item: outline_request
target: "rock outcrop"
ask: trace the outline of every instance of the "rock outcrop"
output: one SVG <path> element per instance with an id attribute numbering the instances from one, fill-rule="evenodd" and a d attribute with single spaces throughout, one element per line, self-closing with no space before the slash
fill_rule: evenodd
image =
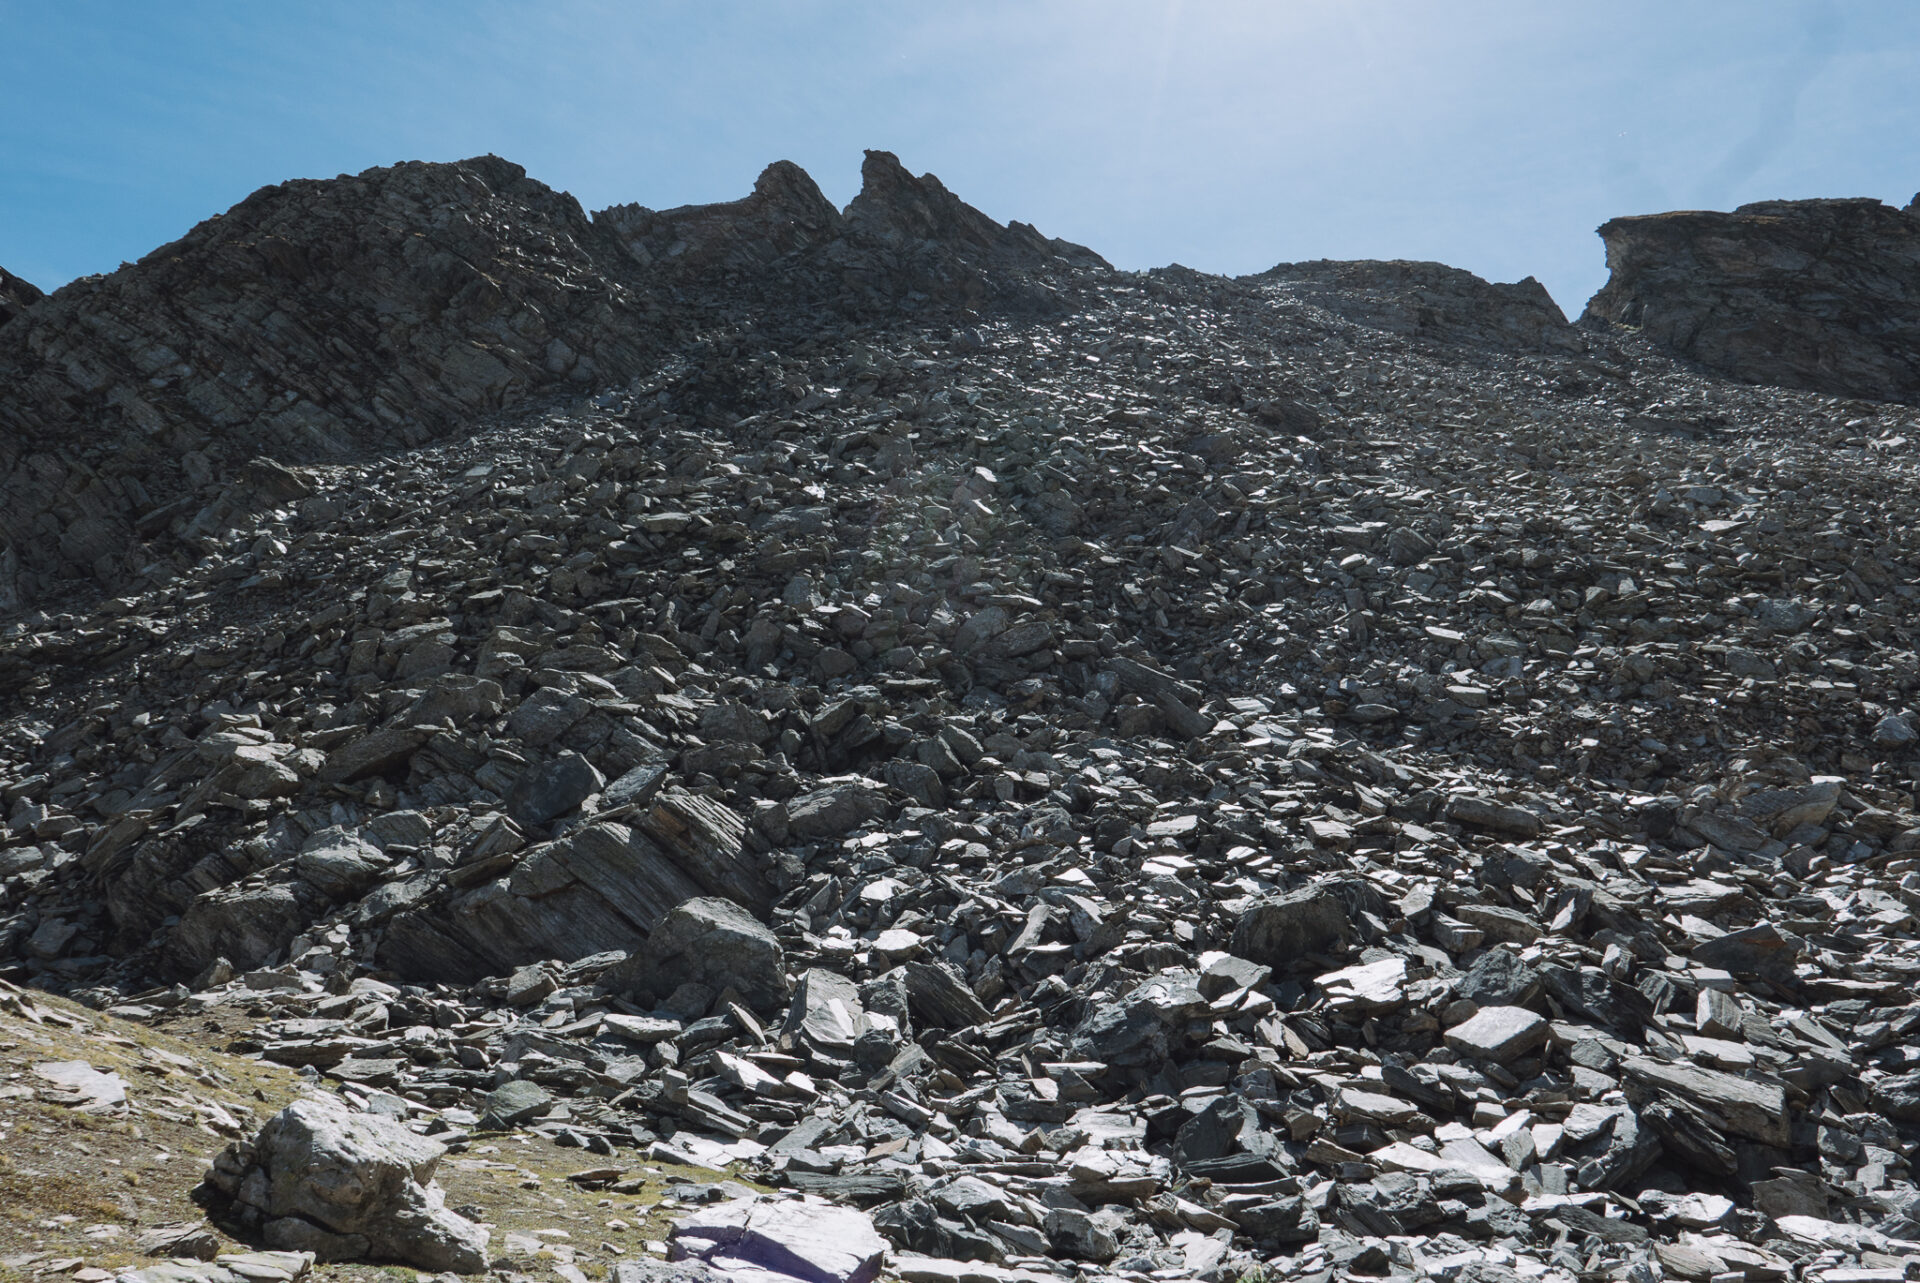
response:
<path id="1" fill-rule="evenodd" d="M 1583 349 L 1583 341 L 1541 283 L 1531 276 L 1514 283 L 1492 283 L 1464 270 L 1433 262 L 1320 260 L 1280 264 L 1253 278 L 1356 323 L 1415 338 L 1517 350 L 1545 350 L 1573 353 Z"/>
<path id="2" fill-rule="evenodd" d="M 31 283 L 0 267 L 0 326 L 3 326 L 22 310 L 44 298 L 43 292 Z"/>
<path id="3" fill-rule="evenodd" d="M 1744 205 L 1731 212 L 1678 212 L 1612 219 L 1597 230 L 1605 243 L 1610 279 L 1588 304 L 1586 316 L 1635 328 L 1654 344 L 1734 379 L 1868 399 L 1909 402 L 1920 400 L 1920 201 L 1919 197 L 1902 211 L 1872 199 L 1773 201 Z"/>
<path id="4" fill-rule="evenodd" d="M 488 1230 L 448 1210 L 432 1177 L 446 1147 L 386 1118 L 355 1113 L 325 1100 L 299 1101 L 272 1117 L 252 1140 L 232 1145 L 216 1159 L 207 1177 L 207 1193 L 218 1214 L 277 1249 L 311 1252 L 322 1261 L 367 1261 L 411 1265 L 423 1270 L 477 1273 L 487 1269 Z"/>
<path id="5" fill-rule="evenodd" d="M 837 234 L 842 218 L 808 174 L 792 162 L 780 161 L 765 168 L 750 195 L 740 200 L 655 211 L 636 204 L 617 205 L 595 213 L 594 220 L 643 271 L 674 279 L 696 279 L 718 273 L 742 276 L 767 269 L 785 257 L 822 246 Z"/>
<path id="6" fill-rule="evenodd" d="M 845 211 L 842 237 L 826 256 L 844 271 L 851 293 L 870 308 L 894 299 L 944 300 L 970 308 L 1021 311 L 1057 309 L 1075 269 L 1110 270 L 1104 259 L 1085 247 L 1044 236 L 1030 225 L 1017 222 L 1002 226 L 951 193 L 933 175 L 912 176 L 889 151 L 868 151 L 862 167 L 862 189 Z"/>
<path id="7" fill-rule="evenodd" d="M 889 151 L 866 152 L 860 192 L 843 212 L 835 210 L 804 170 L 782 161 L 765 169 L 750 195 L 739 201 L 655 211 L 636 205 L 613 206 L 594 217 L 651 281 L 686 289 L 727 287 L 762 308 L 812 304 L 869 320 L 881 315 L 952 309 L 1057 310 L 1077 271 L 1109 272 L 1106 261 L 1084 246 L 1046 237 L 1026 223 L 1001 224 L 956 197 L 933 174 L 914 176 Z"/>

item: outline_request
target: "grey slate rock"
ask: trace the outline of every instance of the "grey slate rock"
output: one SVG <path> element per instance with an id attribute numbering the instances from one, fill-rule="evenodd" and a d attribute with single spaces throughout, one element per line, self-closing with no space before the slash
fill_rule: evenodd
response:
<path id="1" fill-rule="evenodd" d="M 553 1105 L 554 1095 L 536 1083 L 514 1078 L 486 1094 L 480 1125 L 489 1129 L 500 1130 L 513 1128 L 545 1113 Z"/>
<path id="2" fill-rule="evenodd" d="M 1695 946 L 1691 955 L 1701 964 L 1737 972 L 1753 973 L 1790 980 L 1801 951 L 1800 943 L 1782 933 L 1771 923 L 1763 923 L 1731 932 Z"/>
<path id="3" fill-rule="evenodd" d="M 476 1273 L 487 1269 L 488 1231 L 446 1209 L 432 1178 L 445 1147 L 386 1119 L 350 1113 L 331 1103 L 311 1100 L 295 1102 L 271 1118 L 252 1139 L 232 1146 L 217 1158 L 208 1179 L 235 1219 L 260 1234 L 269 1248 L 314 1252 L 321 1260 L 401 1263 L 425 1270 Z"/>
<path id="4" fill-rule="evenodd" d="M 604 776 L 588 761 L 575 753 L 563 752 L 545 763 L 528 770 L 506 796 L 508 813 L 522 825 L 537 827 L 574 812 L 589 797 L 601 792 L 606 784 Z"/>
<path id="5" fill-rule="evenodd" d="M 790 990 L 781 946 L 774 934 L 734 902 L 711 897 L 691 899 L 673 909 L 633 955 L 604 974 L 601 983 L 612 992 L 633 994 L 650 1003 L 667 997 L 682 984 L 699 983 L 718 993 L 732 987 L 755 1011 L 765 1014 L 781 1009 Z"/>
<path id="6" fill-rule="evenodd" d="M 1541 993 L 1541 981 L 1538 973 L 1512 950 L 1492 947 L 1477 958 L 1455 985 L 1456 996 L 1483 1006 L 1529 1006 Z"/>
<path id="7" fill-rule="evenodd" d="M 798 839 L 838 839 L 863 824 L 884 814 L 884 803 L 876 789 L 863 782 L 848 782 L 821 789 L 796 797 L 787 803 L 789 829 Z"/>
<path id="8" fill-rule="evenodd" d="M 1539 1047 L 1548 1036 L 1547 1020 L 1524 1008 L 1511 1006 L 1491 1006 L 1483 1008 L 1467 1020 L 1446 1031 L 1445 1044 L 1463 1055 L 1505 1064 Z"/>
<path id="9" fill-rule="evenodd" d="M 330 899 L 338 901 L 354 898 L 380 881 L 391 861 L 378 847 L 347 830 L 336 828 L 322 831 L 310 840 L 295 861 L 295 868 L 300 877 Z"/>
<path id="10" fill-rule="evenodd" d="M 1333 892 L 1323 887 L 1313 887 L 1256 902 L 1241 914 L 1233 932 L 1232 953 L 1282 971 L 1294 968 L 1306 954 L 1323 954 L 1335 949 L 1350 938 L 1354 929 L 1346 907 Z"/>

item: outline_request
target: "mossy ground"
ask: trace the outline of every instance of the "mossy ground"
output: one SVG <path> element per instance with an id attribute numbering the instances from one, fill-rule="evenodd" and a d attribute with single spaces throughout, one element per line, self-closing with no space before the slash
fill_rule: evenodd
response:
<path id="1" fill-rule="evenodd" d="M 133 1249 L 137 1233 L 161 1224 L 203 1219 L 190 1195 L 218 1150 L 312 1088 L 292 1070 L 193 1044 L 174 1033 L 132 1023 L 42 993 L 21 994 L 37 1021 L 0 1008 L 0 1283 L 69 1277 L 76 1271 L 151 1264 Z M 723 1175 L 704 1169 L 646 1162 L 627 1151 L 605 1159 L 528 1134 L 482 1134 L 442 1162 L 438 1178 L 450 1207 L 469 1209 L 492 1226 L 495 1263 L 544 1278 L 568 1260 L 590 1278 L 603 1278 L 612 1261 L 647 1256 L 647 1242 L 661 1240 L 678 1209 L 666 1196 L 673 1180 L 714 1181 Z M 123 1114 L 95 1115 L 36 1098 L 36 1064 L 77 1059 L 125 1079 L 132 1108 Z M 412 1279 L 413 1271 L 370 1265 L 316 1266 L 315 1278 L 351 1283 Z M 586 1188 L 568 1177 L 599 1168 L 619 1168 L 624 1181 L 641 1180 L 634 1193 Z M 248 1246 L 228 1240 L 230 1251 Z"/>

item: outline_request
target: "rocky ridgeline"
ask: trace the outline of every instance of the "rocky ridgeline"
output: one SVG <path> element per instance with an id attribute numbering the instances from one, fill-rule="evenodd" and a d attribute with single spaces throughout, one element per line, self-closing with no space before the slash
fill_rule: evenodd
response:
<path id="1" fill-rule="evenodd" d="M 1489 283 L 1463 270 L 1436 263 L 1395 261 L 1323 261 L 1279 265 L 1253 279 L 1289 286 L 1295 295 L 1363 325 L 1406 335 L 1516 349 L 1580 353 L 1584 348 L 1583 338 L 1568 327 L 1565 316 L 1538 280 L 1529 277 L 1518 283 Z"/>
<path id="2" fill-rule="evenodd" d="M 1871 199 L 1758 202 L 1727 212 L 1682 212 L 1614 219 L 1598 229 L 1606 244 L 1610 281 L 1589 303 L 1588 316 L 1639 328 L 1649 340 L 1717 372 L 1747 382 L 1809 389 L 1841 395 L 1912 403 L 1920 398 L 1920 196 L 1902 211 Z"/>
<path id="3" fill-rule="evenodd" d="M 906 310 L 936 298 L 958 306 L 1048 307 L 1069 271 L 1031 282 L 1035 268 L 1105 267 L 1091 252 L 987 219 L 928 178 L 911 177 L 889 153 L 868 153 L 862 192 L 842 215 L 794 165 L 773 165 L 743 202 L 659 212 L 623 205 L 589 219 L 576 202 L 494 156 L 452 164 L 409 163 L 326 181 L 297 181 L 266 188 L 127 268 L 75 282 L 38 304 L 32 287 L 8 275 L 0 285 L 0 609 L 58 596 L 66 578 L 113 590 L 164 576 L 197 551 L 230 505 L 261 502 L 240 472 L 254 456 L 297 465 L 422 444 L 550 386 L 603 387 L 654 369 L 707 321 L 778 305 L 784 320 Z"/>
<path id="4" fill-rule="evenodd" d="M 1567 326 L 1541 293 L 1429 265 L 1290 265 L 1251 279 L 1111 271 L 1084 251 L 994 223 L 876 153 L 861 198 L 837 213 L 788 165 L 735 205 L 578 218 L 557 196 L 554 253 L 524 287 L 621 255 L 631 328 L 566 339 L 593 373 L 533 393 L 497 412 L 445 413 L 433 442 L 311 459 L 275 456 L 235 425 L 231 471 L 185 487 L 180 547 L 97 603 L 15 616 L 0 653 L 9 713 L 0 726 L 0 946 L 19 979 L 307 1072 L 326 1108 L 283 1114 L 219 1158 L 207 1187 L 218 1224 L 278 1251 L 597 1276 L 933 1281 L 1361 1276 L 1892 1283 L 1920 1253 L 1920 1103 L 1915 585 L 1915 411 L 1719 380 L 1622 327 Z M 517 1129 L 582 1149 L 584 1183 L 619 1191 L 650 1161 L 724 1166 L 792 1199 L 721 1183 L 690 1189 L 671 1264 L 642 1266 L 584 1238 L 560 1257 L 499 1242 L 430 1186 L 439 1153 Z M 483 166 L 383 171 L 457 178 L 481 209 L 522 178 Z M 34 331 L 74 286 L 0 330 Z"/>
<path id="5" fill-rule="evenodd" d="M 30 283 L 0 268 L 0 325 L 3 325 L 21 310 L 41 300 L 44 296 L 43 292 Z"/>

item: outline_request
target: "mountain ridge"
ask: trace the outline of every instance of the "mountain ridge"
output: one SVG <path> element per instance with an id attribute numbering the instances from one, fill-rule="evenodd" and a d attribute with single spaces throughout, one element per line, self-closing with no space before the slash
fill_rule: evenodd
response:
<path id="1" fill-rule="evenodd" d="M 109 588 L 152 562 L 146 536 L 196 537 L 189 495 L 258 454 L 292 465 L 346 457 L 361 449 L 412 447 L 549 386 L 614 384 L 650 370 L 706 318 L 740 306 L 741 267 L 767 271 L 788 257 L 775 279 L 752 281 L 750 305 L 820 308 L 857 316 L 930 295 L 951 306 L 1050 307 L 1053 289 L 1024 279 L 1053 260 L 1106 267 L 1090 252 L 985 218 L 928 176 L 914 179 L 888 153 L 869 153 L 862 192 L 841 215 L 796 166 L 772 166 L 746 200 L 658 212 L 618 206 L 590 218 L 573 198 L 528 178 L 522 168 L 492 155 L 448 164 L 410 162 L 331 180 L 297 180 L 264 188 L 123 269 L 32 298 L 24 281 L 8 287 L 12 319 L 0 329 L 0 551 L 31 581 L 84 575 Z M 0 583 L 0 605 L 47 594 Z M 702 242 L 751 247 L 744 260 Z M 793 228 L 827 233 L 817 248 Z"/>

